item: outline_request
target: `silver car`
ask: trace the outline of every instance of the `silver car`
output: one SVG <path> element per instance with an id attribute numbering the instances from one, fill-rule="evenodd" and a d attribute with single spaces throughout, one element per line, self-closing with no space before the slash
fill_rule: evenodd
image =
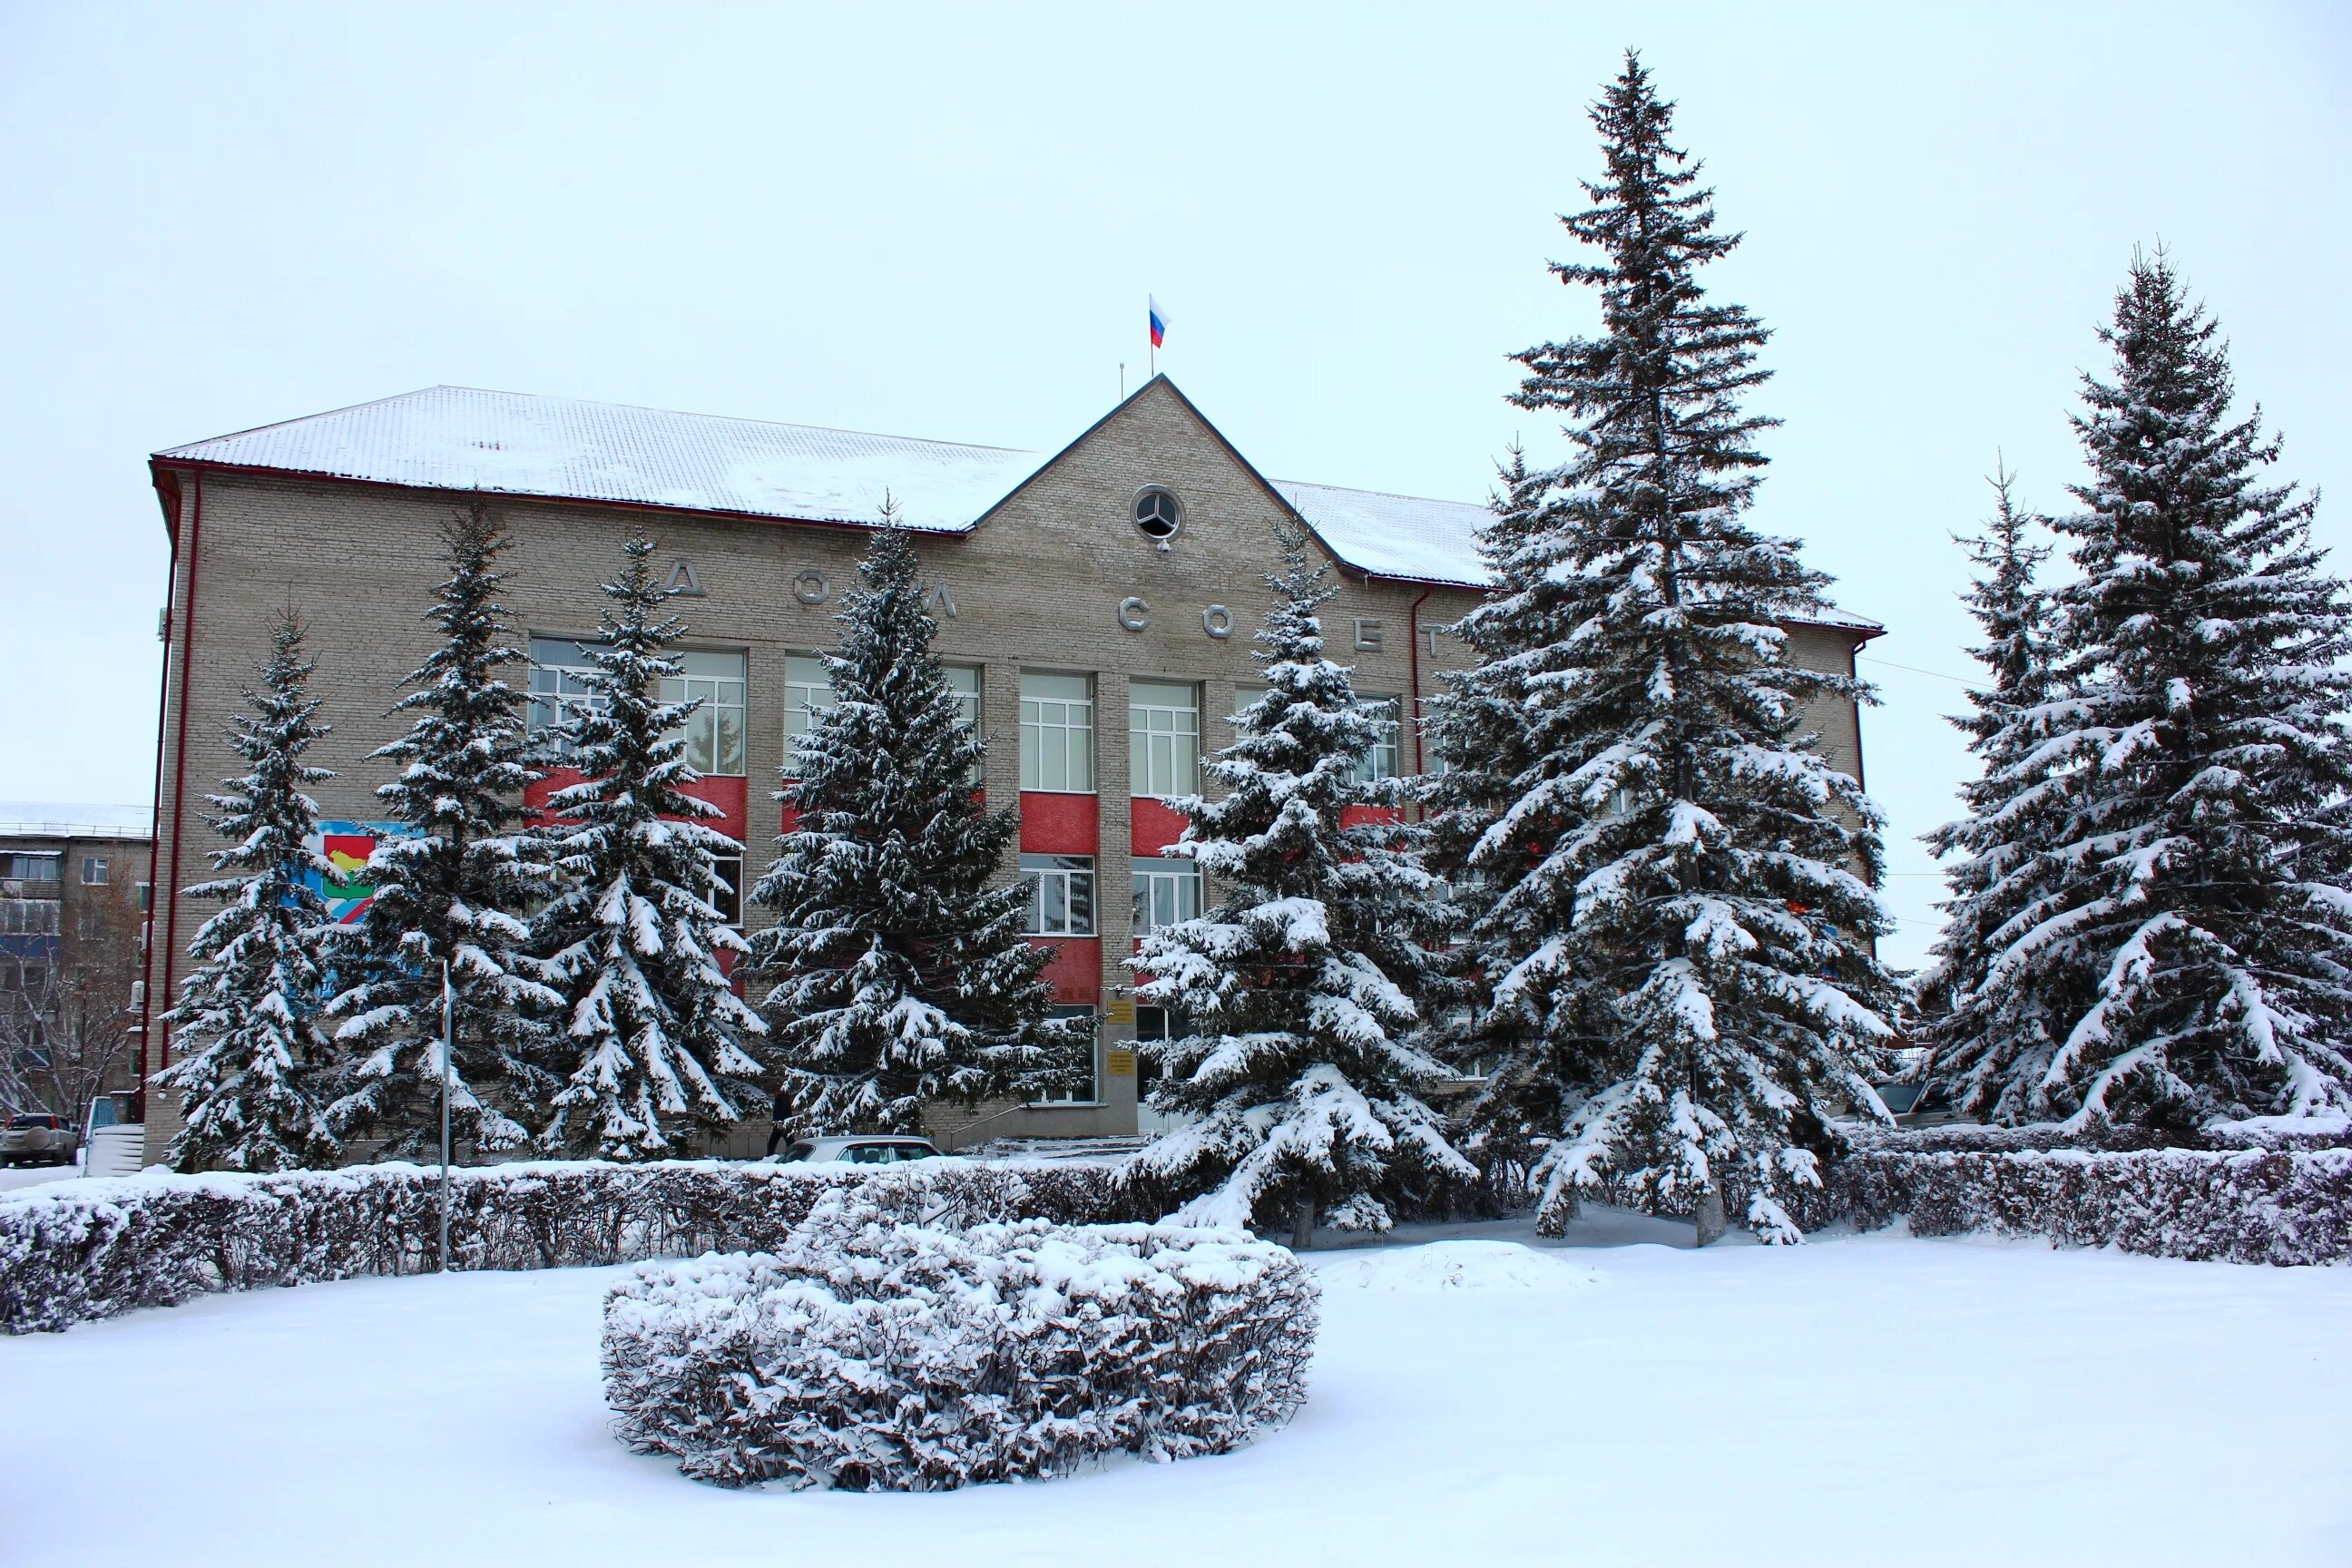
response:
<path id="1" fill-rule="evenodd" d="M 37 1164 L 67 1164 L 72 1162 L 79 1134 L 60 1117 L 47 1113 L 20 1113 L 10 1119 L 5 1130 L 0 1131 L 0 1165 Z"/>
<path id="2" fill-rule="evenodd" d="M 833 1136 L 801 1140 L 789 1146 L 781 1157 L 783 1163 L 842 1163 L 866 1164 L 881 1164 L 944 1157 L 941 1151 L 927 1139 L 909 1136 L 872 1135 L 868 1136 Z"/>

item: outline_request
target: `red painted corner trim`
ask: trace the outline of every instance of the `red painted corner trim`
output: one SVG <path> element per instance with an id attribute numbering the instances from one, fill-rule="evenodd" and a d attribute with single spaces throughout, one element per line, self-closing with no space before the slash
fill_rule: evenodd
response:
<path id="1" fill-rule="evenodd" d="M 151 898 L 169 900 L 164 915 L 164 948 L 162 992 L 167 1008 L 174 976 L 181 857 L 184 833 L 184 784 L 197 588 L 197 574 L 203 502 L 203 475 L 194 474 L 184 596 L 184 609 L 180 644 L 181 677 L 175 697 L 178 709 L 174 744 L 171 853 L 168 883 L 151 887 Z M 167 1026 L 152 1032 L 154 1041 L 155 1071 L 170 1066 L 170 1032 Z M 151 1012 L 156 1007 L 157 994 L 152 989 L 146 1002 Z M 142 1036 L 142 1068 L 146 1053 L 146 1036 Z"/>

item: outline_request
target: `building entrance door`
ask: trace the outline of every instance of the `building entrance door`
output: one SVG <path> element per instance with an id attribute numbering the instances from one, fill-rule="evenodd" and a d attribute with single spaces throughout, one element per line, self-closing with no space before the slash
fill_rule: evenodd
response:
<path id="1" fill-rule="evenodd" d="M 1136 1006 L 1138 1133 L 1148 1136 L 1173 1130 L 1187 1123 L 1191 1118 L 1156 1111 L 1146 1102 L 1160 1074 L 1147 1048 L 1147 1043 L 1165 1039 L 1181 1031 L 1181 1018 L 1173 1018 L 1167 1008 L 1140 1005 Z"/>

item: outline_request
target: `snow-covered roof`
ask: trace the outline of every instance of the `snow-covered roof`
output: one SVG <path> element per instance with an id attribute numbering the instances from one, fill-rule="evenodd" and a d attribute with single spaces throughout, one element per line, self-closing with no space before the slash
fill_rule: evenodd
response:
<path id="1" fill-rule="evenodd" d="M 1350 489 L 1299 481 L 1274 480 L 1275 487 L 1324 542 L 1349 565 L 1370 574 L 1479 587 L 1488 579 L 1477 550 L 1477 529 L 1491 513 L 1485 505 Z"/>
<path id="2" fill-rule="evenodd" d="M 425 488 L 617 502 L 810 521 L 870 525 L 878 518 L 887 487 L 907 527 L 929 531 L 961 532 L 1045 461 L 1036 453 L 454 386 L 440 386 L 188 445 L 157 454 L 158 458 Z"/>
<path id="3" fill-rule="evenodd" d="M 907 527 L 932 532 L 964 533 L 1047 461 L 1048 454 L 453 386 L 439 386 L 164 450 L 155 458 L 423 488 L 632 504 L 871 527 L 888 490 Z M 1488 510 L 1483 504 L 1394 495 L 1299 481 L 1270 481 L 1345 565 L 1371 575 L 1476 588 L 1487 583 L 1475 536 Z M 1878 631 L 1877 623 L 1836 611 L 1801 617 L 1809 622 Z"/>
<path id="4" fill-rule="evenodd" d="M 152 828 L 153 811 L 148 805 L 43 802 L 0 800 L 0 837 L 147 837 Z"/>
<path id="5" fill-rule="evenodd" d="M 167 449 L 156 458 L 423 488 L 628 503 L 809 521 L 872 525 L 888 489 L 909 528 L 961 533 L 1047 461 L 1047 454 L 452 386 L 440 386 Z M 1366 573 L 1475 586 L 1485 581 L 1475 542 L 1484 506 L 1276 480 L 1276 488 L 1346 564 Z"/>

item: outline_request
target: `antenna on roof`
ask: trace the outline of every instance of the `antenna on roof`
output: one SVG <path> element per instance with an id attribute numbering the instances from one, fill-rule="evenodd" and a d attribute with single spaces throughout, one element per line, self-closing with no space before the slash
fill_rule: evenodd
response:
<path id="1" fill-rule="evenodd" d="M 1120 362 L 1118 365 L 1119 395 L 1119 401 L 1124 402 L 1124 377 L 1125 368 L 1124 362 Z"/>

